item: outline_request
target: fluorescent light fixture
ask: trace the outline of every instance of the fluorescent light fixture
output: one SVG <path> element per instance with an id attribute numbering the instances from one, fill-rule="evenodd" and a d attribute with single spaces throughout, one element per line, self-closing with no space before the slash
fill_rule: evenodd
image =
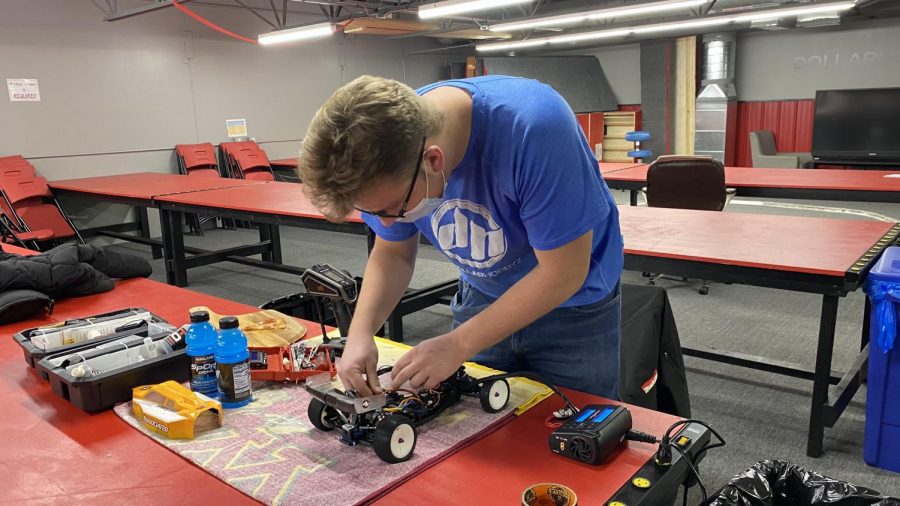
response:
<path id="1" fill-rule="evenodd" d="M 423 5 L 418 7 L 418 14 L 421 19 L 431 19 L 452 16 L 471 12 L 487 10 L 513 5 L 529 3 L 534 0 L 447 0 L 431 4 Z"/>
<path id="2" fill-rule="evenodd" d="M 476 50 L 480 52 L 500 51 L 547 45 L 563 44 L 591 40 L 657 33 L 681 31 L 686 29 L 707 28 L 732 24 L 788 17 L 827 13 L 836 13 L 847 10 L 855 6 L 857 0 L 850 0 L 812 6 L 775 9 L 768 9 L 764 11 L 742 14 L 727 15 L 678 21 L 631 27 L 610 29 L 555 36 L 498 43 L 477 45 Z"/>
<path id="3" fill-rule="evenodd" d="M 637 34 L 644 34 L 670 31 L 674 29 L 681 30 L 685 29 L 704 28 L 729 24 L 736 21 L 730 17 L 715 18 L 690 20 L 675 23 L 675 22 L 641 26 L 631 29 L 632 33 Z"/>
<path id="4" fill-rule="evenodd" d="M 303 26 L 284 30 L 280 30 L 258 35 L 258 41 L 260 45 L 273 45 L 325 37 L 330 36 L 335 30 L 334 25 L 329 22 Z"/>
<path id="5" fill-rule="evenodd" d="M 590 32 L 554 37 L 551 42 L 561 44 L 568 43 L 581 42 L 589 40 L 595 40 L 608 38 L 623 37 L 629 35 L 633 31 L 630 29 L 609 30 Z"/>
<path id="6" fill-rule="evenodd" d="M 490 31 L 513 31 L 546 27 L 557 27 L 589 21 L 620 17 L 653 14 L 699 6 L 708 3 L 710 0 L 681 0 L 677 1 L 661 1 L 635 6 L 620 7 L 581 12 L 565 15 L 558 15 L 514 22 L 504 23 L 489 26 Z"/>

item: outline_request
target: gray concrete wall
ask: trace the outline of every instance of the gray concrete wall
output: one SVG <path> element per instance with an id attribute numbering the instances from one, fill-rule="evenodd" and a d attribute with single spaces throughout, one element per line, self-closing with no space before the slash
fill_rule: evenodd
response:
<path id="1" fill-rule="evenodd" d="M 440 46 L 430 39 L 385 40 L 369 37 L 339 35 L 326 40 L 280 47 L 263 47 L 231 39 L 197 23 L 171 8 L 111 23 L 102 21 L 104 14 L 87 0 L 4 0 L 0 20 L 0 83 L 9 78 L 38 78 L 42 102 L 10 102 L 6 96 L 0 98 L 0 154 L 20 153 L 31 159 L 43 176 L 53 179 L 142 171 L 175 172 L 172 148 L 177 143 L 227 141 L 224 122 L 228 118 L 247 118 L 249 134 L 262 144 L 272 158 L 295 156 L 311 116 L 336 87 L 366 73 L 401 79 L 414 86 L 444 78 L 444 58 L 438 55 L 402 57 L 406 53 Z M 272 29 L 249 13 L 240 10 L 195 5 L 191 8 L 232 31 L 250 37 Z"/>
<path id="2" fill-rule="evenodd" d="M 832 89 L 900 87 L 900 19 L 856 23 L 827 29 L 799 29 L 782 32 L 750 32 L 739 34 L 737 45 L 736 84 L 739 100 L 750 101 L 799 99 L 814 99 L 816 89 Z"/>

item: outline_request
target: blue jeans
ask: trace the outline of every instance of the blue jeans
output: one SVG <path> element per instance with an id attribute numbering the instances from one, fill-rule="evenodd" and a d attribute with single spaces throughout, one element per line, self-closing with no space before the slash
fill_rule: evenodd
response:
<path id="1" fill-rule="evenodd" d="M 508 372 L 527 371 L 537 373 L 556 385 L 590 393 L 614 400 L 618 399 L 619 354 L 621 334 L 621 320 L 620 289 L 618 285 L 613 294 L 601 301 L 581 306 L 557 308 L 493 346 L 478 353 L 472 360 L 489 367 Z M 451 304 L 454 328 L 478 314 L 495 300 L 460 279 L 459 289 Z"/>

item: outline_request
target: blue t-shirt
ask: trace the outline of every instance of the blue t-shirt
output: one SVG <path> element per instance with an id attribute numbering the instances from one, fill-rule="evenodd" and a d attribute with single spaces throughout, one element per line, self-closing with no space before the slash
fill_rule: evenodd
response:
<path id="1" fill-rule="evenodd" d="M 412 223 L 395 223 L 386 228 L 377 217 L 365 213 L 361 216 L 380 238 L 392 241 L 406 240 L 420 232 L 457 265 L 464 280 L 483 293 L 497 298 L 534 268 L 538 262 L 533 250 L 550 250 L 563 246 L 593 229 L 593 246 L 589 273 L 582 288 L 561 306 L 578 306 L 598 301 L 609 295 L 618 283 L 623 267 L 623 244 L 615 202 L 600 174 L 597 162 L 568 104 L 549 86 L 534 80 L 503 76 L 484 76 L 475 78 L 439 82 L 416 90 L 421 95 L 440 86 L 453 86 L 467 91 L 472 96 L 473 106 L 470 140 L 463 160 L 448 177 L 442 205 L 431 214 Z"/>

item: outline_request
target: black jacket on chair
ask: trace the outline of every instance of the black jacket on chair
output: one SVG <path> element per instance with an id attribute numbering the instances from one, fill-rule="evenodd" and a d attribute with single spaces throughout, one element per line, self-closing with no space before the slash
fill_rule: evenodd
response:
<path id="1" fill-rule="evenodd" d="M 689 394 L 680 342 L 674 316 L 665 289 L 657 286 L 622 284 L 622 317 L 622 329 L 619 390 L 621 401 L 686 418 L 691 416 Z"/>

